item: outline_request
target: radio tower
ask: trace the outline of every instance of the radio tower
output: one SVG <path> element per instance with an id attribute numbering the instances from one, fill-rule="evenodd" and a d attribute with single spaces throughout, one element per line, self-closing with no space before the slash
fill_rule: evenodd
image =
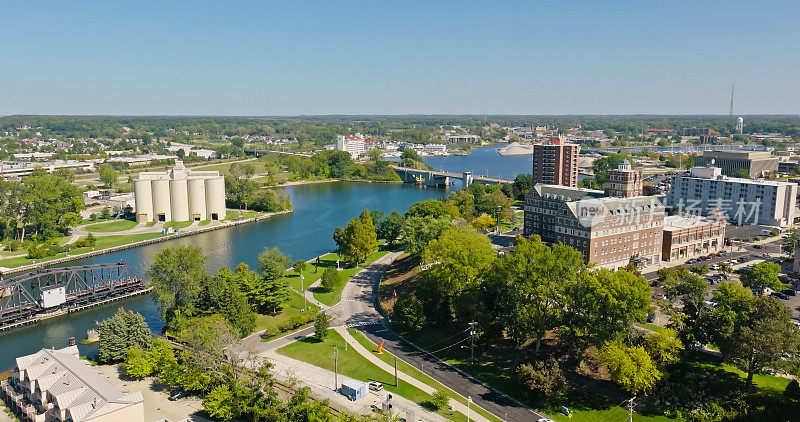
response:
<path id="1" fill-rule="evenodd" d="M 734 128 L 733 114 L 734 106 L 734 85 L 732 85 L 729 112 L 729 124 L 731 132 L 733 132 Z"/>

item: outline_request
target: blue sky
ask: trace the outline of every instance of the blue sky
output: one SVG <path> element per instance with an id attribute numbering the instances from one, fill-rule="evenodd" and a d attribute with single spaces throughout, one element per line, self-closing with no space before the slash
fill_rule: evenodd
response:
<path id="1" fill-rule="evenodd" d="M 350 1 L 209 2 L 195 1 L 122 2 L 4 1 L 0 4 L 0 48 L 0 114 L 273 115 L 326 114 L 727 114 L 731 83 L 736 85 L 736 114 L 800 113 L 800 1 L 452 1 Z"/>

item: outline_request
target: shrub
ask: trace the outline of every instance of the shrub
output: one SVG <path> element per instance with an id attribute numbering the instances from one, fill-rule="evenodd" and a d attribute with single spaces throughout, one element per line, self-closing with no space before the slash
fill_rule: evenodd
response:
<path id="1" fill-rule="evenodd" d="M 327 336 L 330 325 L 329 321 L 330 317 L 321 311 L 315 318 L 314 327 L 315 331 L 313 337 L 320 341 L 324 340 Z"/>
<path id="2" fill-rule="evenodd" d="M 426 318 L 423 311 L 423 305 L 419 300 L 408 292 L 405 292 L 400 295 L 393 308 L 393 314 L 401 323 L 412 330 L 419 331 L 425 326 Z"/>
<path id="3" fill-rule="evenodd" d="M 449 402 L 449 397 L 447 393 L 442 390 L 437 390 L 432 396 L 430 403 L 434 409 L 434 410 L 438 410 L 443 409 L 447 407 Z"/>
<path id="4" fill-rule="evenodd" d="M 341 281 L 341 278 L 338 270 L 332 267 L 329 267 L 324 270 L 321 280 L 321 287 L 327 291 L 333 291 L 334 287 Z"/>

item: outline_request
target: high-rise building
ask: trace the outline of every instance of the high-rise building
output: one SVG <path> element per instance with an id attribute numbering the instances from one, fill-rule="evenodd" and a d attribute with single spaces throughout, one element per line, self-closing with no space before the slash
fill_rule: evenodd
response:
<path id="1" fill-rule="evenodd" d="M 604 186 L 606 196 L 613 197 L 629 197 L 642 196 L 643 188 L 642 171 L 633 169 L 631 164 L 627 159 L 623 159 L 616 169 L 609 169 L 606 173 L 606 180 Z"/>
<path id="2" fill-rule="evenodd" d="M 533 162 L 532 174 L 534 183 L 557 185 L 576 187 L 578 179 L 578 171 L 579 145 L 575 144 L 567 143 L 564 137 L 554 137 L 542 143 L 534 145 L 532 160 Z"/>
<path id="3" fill-rule="evenodd" d="M 642 196 L 626 198 L 606 198 L 603 191 L 561 186 L 537 184 L 526 196 L 524 210 L 524 236 L 539 235 L 544 243 L 560 243 L 571 246 L 583 253 L 584 261 L 594 263 L 596 268 L 618 269 L 632 263 L 640 267 L 647 267 L 659 263 L 662 253 L 661 245 L 663 228 L 664 207 L 655 196 Z"/>
<path id="4" fill-rule="evenodd" d="M 354 135 L 338 135 L 335 145 L 335 151 L 345 151 L 349 153 L 353 159 L 357 159 L 362 154 L 366 152 L 365 138 L 362 134 L 358 133 Z"/>

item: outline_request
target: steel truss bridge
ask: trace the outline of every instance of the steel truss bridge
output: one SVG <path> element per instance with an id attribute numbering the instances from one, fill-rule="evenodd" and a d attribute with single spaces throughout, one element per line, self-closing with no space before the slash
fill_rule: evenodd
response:
<path id="1" fill-rule="evenodd" d="M 138 278 L 125 262 L 114 263 L 40 269 L 0 281 L 0 329 L 25 321 L 34 320 L 42 314 L 59 314 L 145 290 L 144 282 Z"/>

